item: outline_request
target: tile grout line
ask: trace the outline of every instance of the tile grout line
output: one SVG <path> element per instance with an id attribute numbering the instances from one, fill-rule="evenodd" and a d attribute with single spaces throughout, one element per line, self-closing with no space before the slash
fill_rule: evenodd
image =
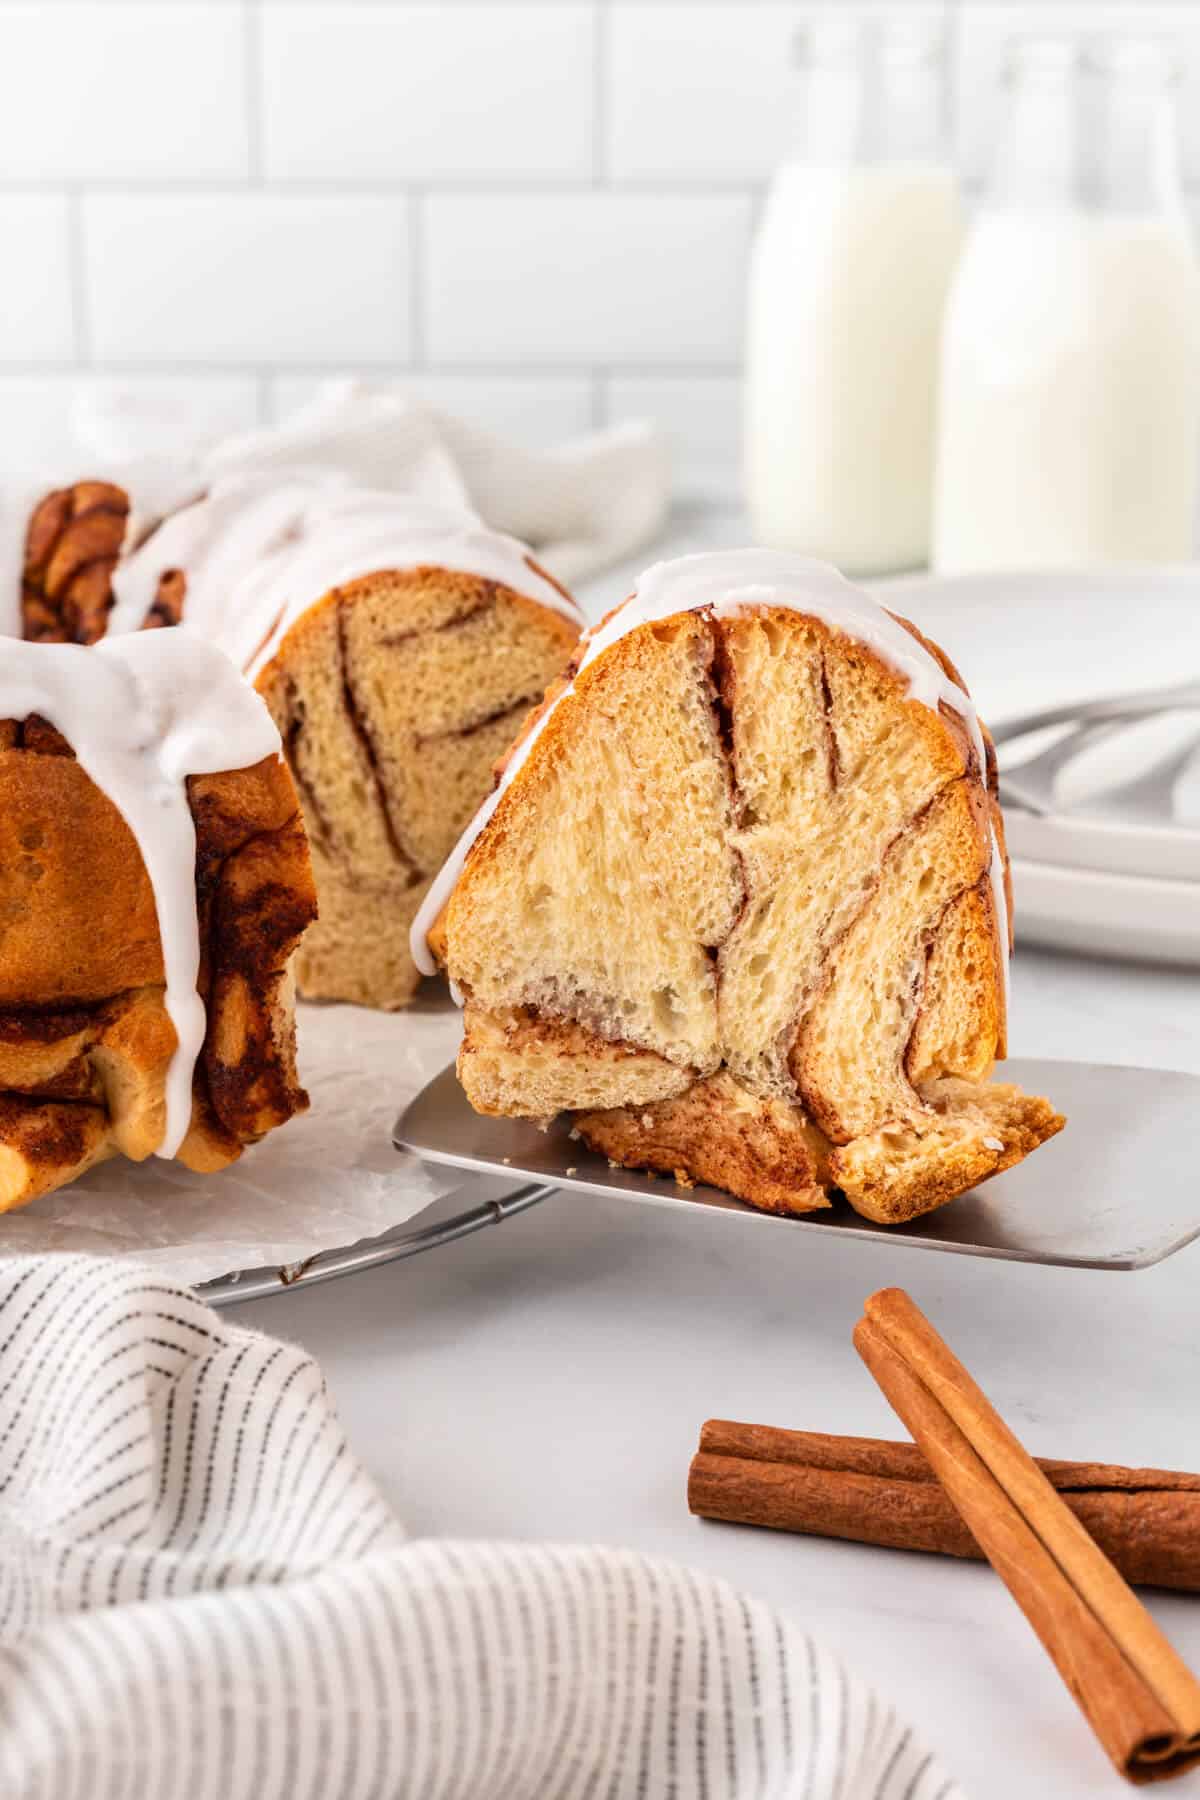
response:
<path id="1" fill-rule="evenodd" d="M 593 368 L 591 375 L 591 393 L 590 398 L 591 422 L 594 430 L 601 430 L 608 422 L 609 405 L 608 374 L 604 368 Z"/>
<path id="2" fill-rule="evenodd" d="M 610 168 L 608 164 L 608 58 L 610 23 L 605 0 L 592 0 L 592 185 L 602 191 L 610 186 Z M 588 410 L 594 432 L 603 428 L 608 414 L 608 389 L 602 368 L 594 367 L 588 377 Z"/>
<path id="3" fill-rule="evenodd" d="M 248 185 L 261 190 L 265 185 L 265 161 L 263 105 L 263 57 L 261 0 L 242 0 L 243 14 L 244 74 L 245 87 L 244 98 L 248 162 Z"/>
<path id="4" fill-rule="evenodd" d="M 69 246 L 68 246 L 74 354 L 74 367 L 89 368 L 92 363 L 92 339 L 86 263 L 85 227 L 83 213 L 83 192 L 77 184 L 66 189 Z"/>
<path id="5" fill-rule="evenodd" d="M 361 359 L 352 355 L 279 363 L 256 358 L 172 359 L 94 358 L 89 344 L 85 348 L 91 364 L 100 372 L 161 379 L 242 378 L 263 375 L 273 379 L 327 377 L 346 367 L 378 373 L 420 372 L 433 378 L 540 381 L 638 379 L 677 381 L 736 379 L 740 372 L 740 361 L 631 361 L 619 358 L 605 364 L 589 363 L 585 356 L 575 360 L 536 362 L 496 359 L 469 363 L 450 358 L 418 365 L 405 358 Z M 20 358 L 8 363 L 0 360 L 0 384 L 6 380 L 66 376 L 78 370 L 79 362 L 73 359 Z"/>
<path id="6" fill-rule="evenodd" d="M 594 187 L 604 188 L 610 185 L 608 146 L 609 15 L 605 0 L 592 0 L 592 178 Z"/>
<path id="7" fill-rule="evenodd" d="M 616 182 L 610 180 L 538 178 L 525 176 L 493 177 L 484 172 L 472 177 L 426 178 L 418 184 L 400 178 L 263 178 L 252 185 L 263 196 L 290 198 L 385 198 L 402 196 L 417 187 L 432 198 L 453 197 L 494 201 L 510 197 L 544 199 L 577 198 L 597 191 L 667 200 L 755 198 L 764 190 L 768 176 L 721 179 L 710 177 L 633 177 Z M 77 178 L 89 193 L 114 198 L 233 197 L 247 193 L 251 185 L 246 179 L 208 178 L 201 176 L 147 177 Z M 59 176 L 36 179 L 11 179 L 0 176 L 0 195 L 38 197 L 61 194 L 70 182 Z"/>
<path id="8" fill-rule="evenodd" d="M 264 129 L 263 22 L 260 0 L 242 0 L 243 18 L 244 82 L 243 102 L 247 143 L 247 185 L 251 190 L 263 191 L 266 183 Z M 259 366 L 253 372 L 257 421 L 260 428 L 269 424 L 274 416 L 273 374 L 269 368 Z"/>
<path id="9" fill-rule="evenodd" d="M 413 185 L 408 191 L 406 203 L 408 211 L 407 223 L 410 265 L 409 276 L 409 300 L 408 365 L 416 370 L 427 367 L 427 339 L 425 301 L 428 284 L 425 279 L 426 243 L 425 197 L 423 190 Z"/>

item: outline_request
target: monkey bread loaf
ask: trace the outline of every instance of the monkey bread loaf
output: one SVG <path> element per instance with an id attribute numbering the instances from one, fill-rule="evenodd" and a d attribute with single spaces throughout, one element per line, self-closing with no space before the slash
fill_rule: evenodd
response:
<path id="1" fill-rule="evenodd" d="M 619 1164 L 712 1183 L 765 1210 L 800 1214 L 844 1195 L 865 1217 L 892 1224 L 928 1211 L 1021 1159 L 1063 1125 L 1050 1103 L 990 1079 L 1006 1047 L 1007 871 L 992 749 L 956 671 L 938 649 L 827 568 L 792 556 L 750 551 L 693 556 L 649 570 L 631 599 L 584 639 L 570 680 L 551 694 L 510 757 L 504 777 L 440 875 L 413 927 L 414 954 L 428 967 L 430 933 L 466 1006 L 458 1073 L 471 1104 L 482 1113 L 544 1118 L 568 1111 L 581 1139 Z"/>
<path id="2" fill-rule="evenodd" d="M 430 881 L 489 787 L 492 767 L 548 684 L 562 672 L 583 620 L 570 598 L 516 540 L 490 530 L 464 510 L 365 489 L 337 476 L 279 470 L 222 478 L 158 516 L 140 519 L 132 494 L 112 482 L 83 481 L 45 496 L 29 519 L 16 633 L 35 641 L 91 644 L 108 637 L 183 622 L 226 653 L 257 684 L 279 729 L 307 826 L 321 913 L 297 955 L 297 976 L 303 994 L 392 1009 L 410 1000 L 420 980 L 408 951 L 409 927 Z"/>

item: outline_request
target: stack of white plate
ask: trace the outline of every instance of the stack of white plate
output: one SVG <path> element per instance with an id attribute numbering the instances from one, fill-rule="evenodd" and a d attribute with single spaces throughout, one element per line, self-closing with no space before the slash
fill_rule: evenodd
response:
<path id="1" fill-rule="evenodd" d="M 1013 866 L 1017 939 L 1092 953 L 1200 966 L 1200 750 L 1181 780 L 1168 785 L 1154 779 L 1155 762 L 1164 763 L 1190 738 L 1200 738 L 1200 715 L 1177 715 L 1121 728 L 1089 746 L 1058 775 L 1053 811 L 1041 817 L 1006 804 L 1006 830 Z M 913 619 L 961 665 L 983 718 L 994 728 L 1035 710 L 1200 680 L 1200 566 L 906 578 L 873 584 L 881 601 Z M 1011 757 L 1015 782 L 1020 748 L 1001 749 L 1001 769 Z"/>

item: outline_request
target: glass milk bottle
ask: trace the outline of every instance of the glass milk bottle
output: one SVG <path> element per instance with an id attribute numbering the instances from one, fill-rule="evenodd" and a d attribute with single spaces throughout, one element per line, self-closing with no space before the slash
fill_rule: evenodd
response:
<path id="1" fill-rule="evenodd" d="M 1066 41 L 1040 41 L 1017 46 L 1012 55 L 1009 115 L 990 186 L 969 237 L 948 304 L 943 345 L 933 559 L 938 570 L 1187 558 L 1191 553 L 1200 417 L 1200 282 L 1181 199 L 1169 57 L 1159 44 L 1119 40 L 1087 52 Z"/>
<path id="2" fill-rule="evenodd" d="M 960 237 L 959 195 L 944 143 L 941 31 L 919 21 L 829 19 L 807 34 L 801 131 L 794 155 L 774 176 L 752 256 L 749 287 L 744 453 L 746 497 L 755 537 L 761 544 L 811 553 L 860 575 L 913 566 L 928 559 L 938 329 Z"/>

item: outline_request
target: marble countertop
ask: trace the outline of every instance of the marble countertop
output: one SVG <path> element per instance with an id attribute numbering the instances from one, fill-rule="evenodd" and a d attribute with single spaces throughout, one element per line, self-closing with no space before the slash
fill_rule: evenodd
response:
<path id="1" fill-rule="evenodd" d="M 895 1282 L 910 1289 L 1035 1454 L 1200 1467 L 1200 1244 L 1142 1273 L 1091 1273 L 945 1256 L 888 1244 L 744 1230 L 733 1215 L 677 1212 L 564 1193 L 495 1229 L 418 1259 L 237 1309 L 239 1319 L 301 1343 L 322 1361 L 352 1441 L 413 1534 L 561 1539 L 622 1544 L 702 1565 L 785 1608 L 890 1697 L 940 1752 L 973 1800 L 1044 1796 L 1065 1800 L 1123 1792 L 1021 1614 L 987 1567 L 697 1521 L 686 1510 L 685 1475 L 702 1420 L 713 1415 L 879 1437 L 904 1435 L 854 1353 L 849 1336 L 867 1292 Z M 1014 961 L 1014 1052 L 1200 1070 L 1200 975 L 1025 952 Z M 1159 1595 L 1149 1605 L 1192 1663 L 1200 1667 L 1200 1599 Z"/>
<path id="2" fill-rule="evenodd" d="M 409 1262 L 237 1308 L 239 1320 L 303 1343 L 323 1364 L 352 1441 L 413 1534 L 568 1539 L 628 1545 L 700 1565 L 759 1594 L 797 1618 L 889 1697 L 937 1750 L 973 1800 L 1125 1793 L 1008 1592 L 987 1567 L 696 1521 L 686 1510 L 685 1479 L 702 1420 L 712 1415 L 878 1437 L 904 1435 L 851 1347 L 850 1334 L 868 1292 L 894 1282 L 909 1288 L 1035 1454 L 1200 1468 L 1200 1244 L 1142 1273 L 1091 1273 L 934 1254 L 891 1244 L 744 1229 L 733 1214 L 665 1210 L 564 1193 L 495 1229 Z M 1200 1070 L 1200 973 L 1095 961 L 1023 949 L 1013 962 L 1013 1053 Z M 1157 1595 L 1148 1604 L 1194 1666 L 1200 1666 L 1200 1598 Z M 1178 1787 L 1200 1795 L 1200 1775 Z"/>

